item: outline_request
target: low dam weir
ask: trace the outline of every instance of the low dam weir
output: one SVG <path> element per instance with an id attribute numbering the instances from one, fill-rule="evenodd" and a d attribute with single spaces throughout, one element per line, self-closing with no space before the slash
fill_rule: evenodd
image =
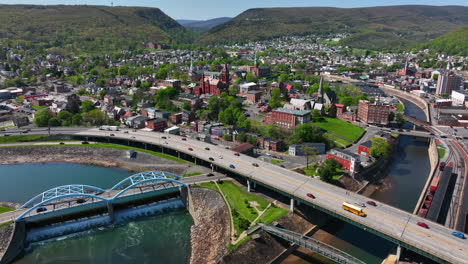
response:
<path id="1" fill-rule="evenodd" d="M 92 230 L 99 228 L 122 224 L 147 217 L 150 217 L 164 214 L 178 210 L 182 210 L 185 209 L 185 205 L 180 198 L 172 198 L 167 200 L 156 202 L 150 204 L 133 207 L 120 210 L 114 212 L 114 221 L 107 215 L 102 215 L 89 217 L 70 221 L 62 222 L 50 225 L 39 227 L 38 226 L 27 228 L 26 237 L 26 249 L 32 243 L 44 241 L 74 234 L 77 234 Z"/>

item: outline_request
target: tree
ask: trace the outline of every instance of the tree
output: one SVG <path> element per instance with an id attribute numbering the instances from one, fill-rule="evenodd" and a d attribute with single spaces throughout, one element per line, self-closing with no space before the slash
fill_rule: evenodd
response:
<path id="1" fill-rule="evenodd" d="M 326 140 L 321 129 L 309 123 L 305 123 L 307 124 L 302 124 L 296 127 L 296 128 L 293 133 L 289 138 L 289 144 L 296 144 L 308 142 L 326 142 Z"/>
<path id="2" fill-rule="evenodd" d="M 106 83 L 105 80 L 100 78 L 101 79 L 97 79 L 96 82 L 96 86 L 100 87 L 104 87 Z"/>
<path id="3" fill-rule="evenodd" d="M 182 106 L 183 109 L 186 110 L 190 111 L 191 110 L 191 106 L 189 102 L 184 102 Z"/>
<path id="4" fill-rule="evenodd" d="M 61 125 L 61 123 L 57 117 L 53 117 L 49 119 L 48 125 L 52 127 L 56 127 Z"/>
<path id="5" fill-rule="evenodd" d="M 81 125 L 83 118 L 81 114 L 77 113 L 78 114 L 74 114 L 72 117 L 72 125 L 77 126 Z"/>
<path id="6" fill-rule="evenodd" d="M 106 90 L 102 90 L 100 91 L 99 92 L 99 96 L 100 100 L 103 100 L 105 95 L 107 94 L 107 91 Z"/>
<path id="7" fill-rule="evenodd" d="M 279 76 L 278 81 L 279 82 L 285 82 L 289 81 L 289 75 L 285 73 L 283 73 Z"/>
<path id="8" fill-rule="evenodd" d="M 273 109 L 277 108 L 281 106 L 281 90 L 278 88 L 274 88 L 271 92 L 271 96 L 269 104 L 270 108 Z"/>
<path id="9" fill-rule="evenodd" d="M 94 125 L 98 126 L 103 125 L 107 123 L 108 119 L 107 115 L 102 111 L 97 109 L 93 110 L 92 110 L 83 114 L 83 121 L 84 121 L 92 125 Z"/>
<path id="10" fill-rule="evenodd" d="M 394 121 L 395 117 L 395 113 L 394 112 L 390 112 L 389 115 L 388 119 L 390 120 L 388 121 Z"/>
<path id="11" fill-rule="evenodd" d="M 71 121 L 73 115 L 69 112 L 65 110 L 63 110 L 59 112 L 57 116 L 58 119 L 63 122 L 64 121 Z"/>
<path id="12" fill-rule="evenodd" d="M 86 100 L 81 103 L 81 107 L 84 113 L 85 112 L 89 112 L 96 108 L 95 107 L 93 102 L 89 100 Z"/>
<path id="13" fill-rule="evenodd" d="M 86 90 L 84 89 L 79 89 L 77 92 L 78 95 L 82 96 L 86 94 Z"/>
<path id="14" fill-rule="evenodd" d="M 313 110 L 312 110 L 311 114 L 311 118 L 313 122 L 318 122 L 323 120 L 323 116 L 322 118 L 320 111 L 315 109 Z"/>
<path id="15" fill-rule="evenodd" d="M 35 115 L 34 121 L 37 126 L 40 127 L 46 127 L 49 125 L 49 121 L 52 117 L 52 112 L 47 108 L 48 109 L 43 109 L 37 112 Z"/>
<path id="16" fill-rule="evenodd" d="M 231 96 L 236 96 L 238 92 L 236 88 L 234 86 L 230 86 L 228 89 L 228 94 Z"/>
<path id="17" fill-rule="evenodd" d="M 317 155 L 315 148 L 309 146 L 303 145 L 305 146 L 301 146 L 301 149 L 303 153 L 306 158 L 306 169 L 307 167 L 308 169 L 310 161 L 312 163 L 314 162 Z"/>
<path id="18" fill-rule="evenodd" d="M 246 77 L 245 77 L 247 82 L 256 82 L 258 81 L 256 76 L 255 75 L 251 73 L 247 73 Z"/>
<path id="19" fill-rule="evenodd" d="M 328 116 L 334 118 L 336 118 L 337 114 L 337 108 L 335 104 L 332 104 L 328 112 Z"/>
<path id="20" fill-rule="evenodd" d="M 372 145 L 370 149 L 370 154 L 375 158 L 388 158 L 390 155 L 390 145 L 384 138 L 376 137 L 371 140 L 372 141 Z"/>
<path id="21" fill-rule="evenodd" d="M 319 176 L 322 181 L 327 182 L 331 182 L 333 178 L 337 173 L 337 169 L 340 169 L 342 166 L 337 160 L 333 159 L 327 159 L 323 164 L 317 171 Z"/>

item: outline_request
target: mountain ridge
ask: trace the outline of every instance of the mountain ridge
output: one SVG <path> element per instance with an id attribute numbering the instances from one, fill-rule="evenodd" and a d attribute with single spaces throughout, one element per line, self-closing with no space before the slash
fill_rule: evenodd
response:
<path id="1" fill-rule="evenodd" d="M 351 33 L 351 40 L 343 40 L 343 44 L 359 48 L 370 48 L 365 45 L 372 44 L 371 48 L 380 49 L 403 48 L 430 40 L 442 35 L 455 28 L 468 24 L 468 6 L 441 6 L 407 5 L 405 6 L 388 6 L 357 8 L 318 7 L 290 8 L 256 8 L 247 10 L 226 23 L 214 27 L 197 39 L 197 43 L 206 44 L 243 41 L 263 40 L 290 35 L 324 34 L 335 33 Z M 372 41 L 375 37 L 379 41 Z"/>

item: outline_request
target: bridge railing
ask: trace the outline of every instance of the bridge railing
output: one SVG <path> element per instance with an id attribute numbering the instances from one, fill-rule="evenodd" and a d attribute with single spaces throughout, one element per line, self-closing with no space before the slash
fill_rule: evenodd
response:
<path id="1" fill-rule="evenodd" d="M 284 229 L 276 227 L 262 225 L 261 228 L 266 231 L 272 234 L 294 243 L 305 248 L 312 250 L 317 253 L 321 255 L 338 263 L 349 264 L 366 264 L 362 261 L 340 250 L 322 242 L 313 238 L 309 237 Z"/>

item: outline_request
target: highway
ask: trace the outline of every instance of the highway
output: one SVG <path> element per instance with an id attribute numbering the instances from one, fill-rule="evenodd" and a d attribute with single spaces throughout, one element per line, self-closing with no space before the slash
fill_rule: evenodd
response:
<path id="1" fill-rule="evenodd" d="M 347 218 L 355 222 L 366 226 L 390 237 L 434 255 L 450 263 L 468 263 L 468 242 L 450 235 L 453 230 L 393 207 L 380 203 L 375 207 L 368 207 L 364 208 L 367 217 L 360 217 L 345 211 L 340 207 L 344 201 L 352 202 L 367 202 L 366 197 L 352 193 L 348 194 L 346 190 L 294 172 L 276 166 L 245 155 L 235 156 L 233 152 L 217 146 L 189 138 L 185 141 L 179 136 L 143 131 L 123 133 L 125 131 L 101 131 L 96 128 L 64 128 L 52 131 L 55 134 L 107 137 L 112 133 L 116 138 L 158 145 L 188 154 L 208 162 L 210 157 L 214 158 L 213 164 L 247 177 L 298 198 Z M 429 229 L 422 228 L 415 223 L 424 222 L 429 225 Z M 316 199 L 307 198 L 306 193 L 311 193 L 315 195 Z M 41 131 L 32 131 L 29 133 L 45 133 Z M 228 168 L 230 164 L 235 165 L 234 169 Z M 260 166 L 255 168 L 252 163 L 256 163 Z"/>

